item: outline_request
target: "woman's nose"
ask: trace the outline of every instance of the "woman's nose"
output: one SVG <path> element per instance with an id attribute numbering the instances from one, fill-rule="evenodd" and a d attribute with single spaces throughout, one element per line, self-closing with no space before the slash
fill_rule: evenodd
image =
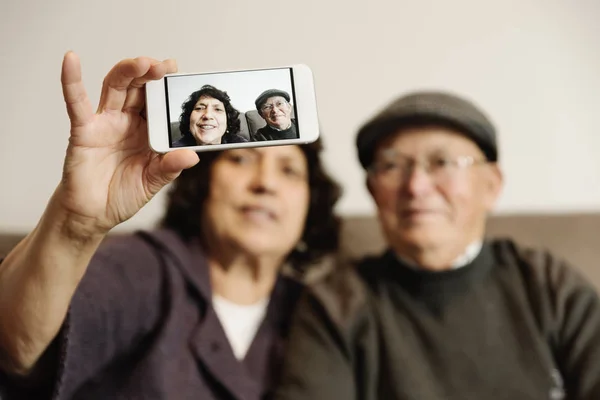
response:
<path id="1" fill-rule="evenodd" d="M 268 162 L 261 162 L 257 167 L 254 172 L 253 181 L 253 190 L 258 191 L 271 193 L 275 191 L 277 187 L 277 183 L 278 179 L 276 171 Z"/>

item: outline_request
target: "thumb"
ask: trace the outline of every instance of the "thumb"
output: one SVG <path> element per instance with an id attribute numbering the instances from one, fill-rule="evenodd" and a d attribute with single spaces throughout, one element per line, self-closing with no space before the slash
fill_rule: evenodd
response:
<path id="1" fill-rule="evenodd" d="M 190 150 L 178 150 L 162 155 L 157 155 L 153 158 L 148 167 L 146 180 L 148 192 L 153 196 L 163 187 L 171 182 L 181 174 L 182 170 L 190 168 L 199 163 L 199 158 L 197 154 Z"/>

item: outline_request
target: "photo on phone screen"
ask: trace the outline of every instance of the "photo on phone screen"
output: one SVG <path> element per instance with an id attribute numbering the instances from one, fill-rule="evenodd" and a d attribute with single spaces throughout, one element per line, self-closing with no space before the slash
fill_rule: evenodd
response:
<path id="1" fill-rule="evenodd" d="M 220 148 L 266 145 L 276 141 L 284 144 L 305 143 L 313 141 L 319 136 L 312 76 L 306 73 L 307 67 L 302 66 L 190 74 L 172 74 L 147 86 L 147 102 L 156 106 L 149 109 L 149 131 L 152 147 L 162 152 L 184 147 L 216 146 Z M 157 116 L 162 109 L 163 116 Z M 298 90 L 299 83 L 303 88 Z M 161 96 L 164 102 L 158 101 Z M 162 108 L 159 103 L 165 103 Z"/>

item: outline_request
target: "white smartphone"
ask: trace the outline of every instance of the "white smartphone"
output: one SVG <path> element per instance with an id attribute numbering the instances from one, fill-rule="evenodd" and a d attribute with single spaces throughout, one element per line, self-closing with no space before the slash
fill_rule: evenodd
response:
<path id="1" fill-rule="evenodd" d="M 316 141 L 320 133 L 315 91 L 312 72 L 308 66 L 299 64 L 283 67 L 246 70 L 234 70 L 214 72 L 168 74 L 163 79 L 146 83 L 146 114 L 150 147 L 157 153 L 164 153 L 182 148 L 188 148 L 198 152 L 236 148 L 281 145 L 304 144 Z"/>

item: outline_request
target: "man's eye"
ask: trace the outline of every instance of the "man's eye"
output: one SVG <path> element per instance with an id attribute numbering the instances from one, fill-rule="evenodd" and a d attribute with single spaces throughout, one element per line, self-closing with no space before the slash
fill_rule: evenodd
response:
<path id="1" fill-rule="evenodd" d="M 434 159 L 429 163 L 434 167 L 445 167 L 449 165 L 450 163 L 450 161 L 448 159 L 444 158 L 436 158 L 438 159 Z"/>
<path id="2" fill-rule="evenodd" d="M 389 172 L 396 171 L 400 169 L 400 165 L 396 162 L 392 161 L 383 161 L 375 165 L 375 171 L 383 172 L 384 173 Z"/>
<path id="3" fill-rule="evenodd" d="M 381 169 L 385 171 L 395 169 L 397 169 L 399 165 L 397 163 L 393 162 L 385 162 L 381 164 Z"/>

